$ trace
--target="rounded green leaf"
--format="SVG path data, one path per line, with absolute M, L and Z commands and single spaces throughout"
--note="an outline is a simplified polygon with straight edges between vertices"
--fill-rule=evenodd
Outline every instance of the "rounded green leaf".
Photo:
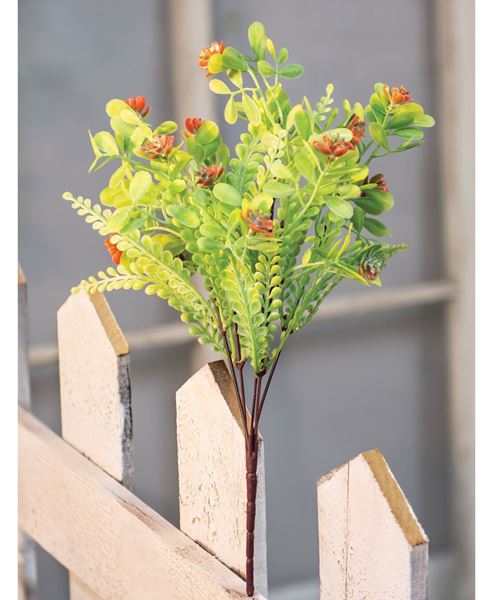
M 279 198 L 287 196 L 295 192 L 295 188 L 283 183 L 272 180 L 268 180 L 262 187 L 262 191 L 270 195 L 270 196 Z
M 265 28 L 263 24 L 257 21 L 251 24 L 248 29 L 248 39 L 251 47 L 254 52 L 257 59 L 262 59 L 265 57 L 266 49 L 266 39 Z
M 355 201 L 356 204 L 369 214 L 378 215 L 391 209 L 394 204 L 394 200 L 392 194 L 378 189 L 373 189 L 365 191 L 365 195 Z
M 100 131 L 92 138 L 97 147 L 103 154 L 110 155 L 114 156 L 119 154 L 118 146 L 114 138 L 110 133 L 105 131 Z
M 249 121 L 255 126 L 260 125 L 261 121 L 261 115 L 260 110 L 255 100 L 247 94 L 243 94 L 242 99 L 242 105 L 246 116 Z
M 129 105 L 124 101 L 120 99 L 111 99 L 106 105 L 106 114 L 110 117 L 117 116 L 124 110 L 129 109 Z
M 310 119 L 308 114 L 305 110 L 301 109 L 294 112 L 294 121 L 296 130 L 298 134 L 302 139 L 307 140 L 311 133 L 311 126 Z
M 325 200 L 331 212 L 332 212 L 337 216 L 346 219 L 350 219 L 353 215 L 353 208 L 351 204 L 346 200 L 336 197 L 330 197 Z
M 119 116 L 124 122 L 129 124 L 132 125 L 140 125 L 142 121 L 139 115 L 133 110 L 128 107 L 127 108 L 127 109 L 121 111 Z
M 276 160 L 271 164 L 270 169 L 274 176 L 281 179 L 292 179 L 293 175 L 289 168 L 285 165 L 279 160 Z
M 369 232 L 378 237 L 390 236 L 391 234 L 390 230 L 380 221 L 374 218 L 366 217 L 365 220 L 364 226 Z
M 224 67 L 235 70 L 245 71 L 248 66 L 246 62 L 240 53 L 236 49 L 231 47 L 226 47 L 222 55 L 222 63 Z
M 181 205 L 172 205 L 167 208 L 167 213 L 175 219 L 182 225 L 186 227 L 192 228 L 196 228 L 200 226 L 200 218 L 193 210 L 188 207 Z
M 416 116 L 414 119 L 414 125 L 420 127 L 432 127 L 435 125 L 435 121 L 433 117 L 429 115 L 424 114 L 422 115 Z
M 158 126 L 155 131 L 156 134 L 165 135 L 171 134 L 172 133 L 176 131 L 178 127 L 176 122 L 168 120 L 169 121 L 165 121 Z
M 298 64 L 292 64 L 284 67 L 279 71 L 280 76 L 290 79 L 294 79 L 300 77 L 303 73 L 303 67 Z
M 389 149 L 389 145 L 388 142 L 387 137 L 383 128 L 380 124 L 376 123 L 370 123 L 369 130 L 370 130 L 370 134 L 372 138 L 378 146 L 384 147 L 385 149 Z
M 287 61 L 289 53 L 287 48 L 283 47 L 279 52 L 278 57 L 278 63 L 281 64 L 285 63 Z
M 129 194 L 131 198 L 134 202 L 140 201 L 148 191 L 152 185 L 152 177 L 148 172 L 144 171 L 138 171 L 135 175 L 130 183 L 129 190 Z
M 271 64 L 264 60 L 259 60 L 258 65 L 259 71 L 264 77 L 268 77 L 272 76 L 276 74 L 276 70 L 275 69 Z
M 353 210 L 353 215 L 351 220 L 353 224 L 354 230 L 358 233 L 361 231 L 364 225 L 365 217 L 364 211 L 360 206 L 355 206 Z
M 221 202 L 230 206 L 237 207 L 241 206 L 242 198 L 241 194 L 231 185 L 226 183 L 221 182 L 215 185 L 213 189 L 213 195 Z
M 206 237 L 202 237 L 197 240 L 197 244 L 200 250 L 207 253 L 221 250 L 225 246 L 218 240 Z
M 424 135 L 423 131 L 419 129 L 410 127 L 408 128 L 402 128 L 395 131 L 394 134 L 399 137 L 410 140 L 419 140 L 423 139 Z
M 225 121 L 229 124 L 235 124 L 238 118 L 238 113 L 235 101 L 232 95 L 226 104 L 224 111 L 224 115 Z
M 197 143 L 204 146 L 214 141 L 219 135 L 219 129 L 216 123 L 212 121 L 206 121 L 202 123 L 195 137 Z
M 219 79 L 214 79 L 209 82 L 209 87 L 214 93 L 223 95 L 230 94 L 231 92 L 230 88 L 228 87 L 226 83 Z

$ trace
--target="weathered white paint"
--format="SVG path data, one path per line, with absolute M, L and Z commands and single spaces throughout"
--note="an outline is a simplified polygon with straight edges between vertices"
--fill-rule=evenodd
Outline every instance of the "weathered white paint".
M 319 481 L 318 492 L 321 600 L 384 600 L 427 600 L 427 588 L 428 539 L 383 457 L 379 450 L 372 450 L 361 454 L 348 463 L 333 471 Z
M 62 432 L 63 438 L 116 479 L 128 486 L 131 482 L 133 471 L 131 458 L 132 440 L 132 429 L 128 364 L 128 345 L 103 295 L 80 293 L 69 297 L 58 311 L 58 331 Z
M 215 555 L 225 564 L 243 577 L 245 576 L 246 523 L 246 492 L 245 441 L 231 377 L 223 361 L 217 361 L 206 365 L 187 381 L 177 392 L 177 430 L 180 509 L 180 529 Z M 260 593 L 267 595 L 266 537 L 264 447 L 262 438 L 259 443 L 257 502 L 255 536 L 255 587 Z
M 172 600 L 245 600 L 244 582 L 228 568 L 146 505 L 133 494 L 24 410 L 19 408 L 19 515 L 21 527 L 62 564 L 105 600 Z M 262 600 L 262 596 L 258 594 L 255 599 Z
M 80 293 L 68 299 L 58 312 L 58 327 L 61 394 L 62 430 L 63 438 L 117 480 L 124 483 L 127 487 L 133 485 L 132 432 L 132 422 L 128 365 L 128 345 L 103 295 L 89 295 Z M 99 598 L 74 575 L 69 574 L 70 600 L 95 600 Z

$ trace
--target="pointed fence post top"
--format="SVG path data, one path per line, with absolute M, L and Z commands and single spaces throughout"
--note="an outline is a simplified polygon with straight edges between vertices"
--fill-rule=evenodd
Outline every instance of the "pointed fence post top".
M 208 364 L 197 371 L 177 392 L 176 398 L 177 416 L 177 439 L 180 511 L 180 529 L 216 556 L 226 565 L 241 576 L 245 577 L 246 525 L 246 449 L 241 417 L 231 376 L 224 362 L 220 360 Z M 267 595 L 265 479 L 263 441 L 260 437 L 257 476 L 257 514 L 255 524 L 255 574 L 256 588 L 260 594 Z
M 132 422 L 131 418 L 128 345 L 103 294 L 88 294 L 81 292 L 69 297 L 57 313 L 59 353 L 62 431 L 64 439 L 119 481 L 131 487 L 133 474 L 132 461 Z
M 381 598 L 415 600 L 427 600 L 427 588 L 428 539 L 404 494 L 380 451 L 375 449 L 363 453 L 320 479 L 318 491 L 321 600 L 338 600 L 342 598 Z

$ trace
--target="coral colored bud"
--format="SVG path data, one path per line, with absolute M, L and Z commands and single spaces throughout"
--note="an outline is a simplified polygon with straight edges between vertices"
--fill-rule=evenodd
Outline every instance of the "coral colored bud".
M 321 142 L 317 140 L 313 141 L 313 146 L 323 153 L 332 158 L 337 158 L 342 156 L 348 152 L 354 150 L 354 146 L 352 142 L 347 142 L 342 139 L 337 139 L 329 135 L 324 135 Z
M 111 242 L 111 237 L 115 234 L 111 234 L 111 235 L 103 241 L 111 257 L 114 264 L 120 264 L 123 252 L 118 249 L 116 245 Z
M 137 97 L 131 97 L 124 101 L 129 105 L 129 106 L 143 117 L 147 116 L 151 109 L 147 106 L 147 102 L 145 96 L 139 96 Z
M 199 177 L 197 181 L 197 185 L 204 188 L 210 188 L 223 173 L 225 171 L 221 165 L 216 165 L 206 166 L 204 165 L 199 168 L 198 175 Z
M 200 52 L 198 64 L 200 67 L 207 70 L 206 76 L 208 77 L 212 75 L 208 70 L 209 60 L 213 54 L 223 54 L 225 46 L 223 41 L 219 42 L 217 41 L 213 41 L 209 48 L 205 48 Z
M 251 209 L 248 209 L 246 214 L 242 213 L 242 217 L 243 221 L 247 224 L 250 230 L 254 233 L 259 233 L 267 237 L 272 237 L 274 232 L 274 225 L 273 221 L 261 214 L 253 212 Z
M 410 93 L 406 88 L 402 86 L 398 87 L 395 86 L 390 89 L 387 84 L 384 88 L 384 92 L 390 103 L 392 106 L 403 104 L 411 101 L 412 97 Z
M 174 136 L 170 135 L 159 135 L 153 137 L 145 142 L 140 148 L 141 152 L 151 159 L 166 158 L 171 152 L 173 148 Z
M 204 121 L 200 118 L 187 118 L 185 121 L 185 125 L 186 129 L 184 133 L 185 137 L 190 137 L 191 135 L 195 135 L 203 122 Z
M 353 134 L 353 138 L 352 140 L 354 144 L 358 145 L 365 134 L 365 127 L 366 123 L 363 119 L 362 121 L 355 113 L 349 121 L 347 127 Z

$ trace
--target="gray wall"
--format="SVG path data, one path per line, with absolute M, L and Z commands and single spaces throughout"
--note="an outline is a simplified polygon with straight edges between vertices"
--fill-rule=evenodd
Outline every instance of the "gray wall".
M 263 425 L 267 465 L 269 575 L 271 586 L 317 576 L 315 483 L 321 475 L 363 450 L 380 446 L 430 537 L 432 552 L 450 547 L 450 529 L 443 316 L 441 307 L 393 312 L 382 316 L 307 327 L 288 347 L 272 390 Z M 106 127 L 104 107 L 107 98 L 146 94 L 156 119 L 173 117 L 166 3 L 155 0 L 126 1 L 20 0 L 20 259 L 28 279 L 31 343 L 48 343 L 56 340 L 55 313 L 74 283 L 109 262 L 100 238 L 60 198 L 65 189 L 96 198 L 105 174 L 87 175 L 91 154 L 87 133 Z M 319 97 L 328 81 L 334 81 L 336 99 L 365 100 L 375 80 L 407 85 L 431 113 L 436 113 L 432 5 L 427 0 L 363 0 L 261 1 L 215 0 L 216 36 L 246 49 L 246 26 L 255 18 L 263 21 L 274 41 L 289 47 L 291 60 L 305 65 L 305 77 L 288 85 L 294 96 Z M 137 493 L 172 522 L 177 523 L 177 500 L 174 391 L 190 374 L 190 349 L 181 348 L 137 354 L 131 359 L 135 430 Z M 410 250 L 396 259 L 385 273 L 385 285 L 407 284 L 441 276 L 437 127 L 423 150 L 390 158 L 382 167 L 398 202 L 388 219 L 396 240 L 409 242 Z M 108 298 L 124 331 L 176 319 L 176 315 L 158 300 L 123 291 Z M 32 372 L 34 412 L 56 429 L 59 425 L 57 369 L 45 368 Z M 50 558 L 41 555 L 41 600 L 60 600 L 67 597 L 66 582 Z M 348 284 L 335 293 L 361 293 L 358 287 Z

